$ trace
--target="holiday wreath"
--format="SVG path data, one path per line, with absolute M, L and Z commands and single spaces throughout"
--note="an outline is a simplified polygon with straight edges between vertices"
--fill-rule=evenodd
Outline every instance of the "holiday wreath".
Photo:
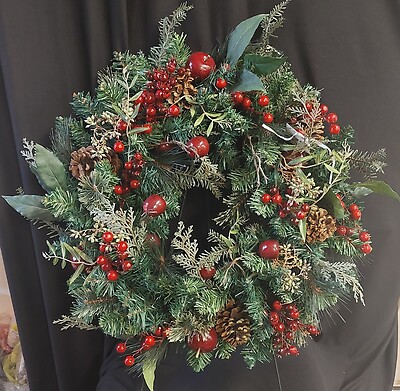
M 184 3 L 168 17 L 160 21 L 160 43 L 148 54 L 116 53 L 110 67 L 99 73 L 98 86 L 93 96 L 85 93 L 74 94 L 72 105 L 76 117 L 57 118 L 51 138 L 51 150 L 25 139 L 23 155 L 47 194 L 43 196 L 21 194 L 4 199 L 26 218 L 44 223 L 52 232 L 45 258 L 55 263 L 70 264 L 76 269 L 68 282 L 69 293 L 74 300 L 70 315 L 58 320 L 64 327 L 99 328 L 105 333 L 122 340 L 116 347 L 127 365 L 152 370 L 172 342 L 186 345 L 189 366 L 201 371 L 214 357 L 226 359 L 238 348 L 249 367 L 277 356 L 295 355 L 308 338 L 319 334 L 319 314 L 352 295 L 356 301 L 364 301 L 356 263 L 372 251 L 370 236 L 361 223 L 362 207 L 359 198 L 373 191 L 400 198 L 387 184 L 373 179 L 384 167 L 384 150 L 367 154 L 353 149 L 353 128 L 338 125 L 338 116 L 320 102 L 320 91 L 309 85 L 301 86 L 284 56 L 270 45 L 270 36 L 282 23 L 286 0 L 268 14 L 256 15 L 240 23 L 215 53 L 191 52 L 185 43 L 185 35 L 174 32 L 191 7 Z M 209 248 L 200 253 L 197 241 L 192 236 L 193 228 L 178 220 L 187 190 L 201 186 L 223 201 L 224 209 L 209 221 L 216 224 L 208 233 Z M 358 168 L 366 177 L 365 182 L 349 183 L 349 170 Z M 261 25 L 261 38 L 254 43 L 253 36 Z

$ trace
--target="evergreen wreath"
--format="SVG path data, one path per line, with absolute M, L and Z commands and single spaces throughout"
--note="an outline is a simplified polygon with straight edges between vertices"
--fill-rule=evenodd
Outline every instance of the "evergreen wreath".
M 115 53 L 111 66 L 100 72 L 95 94 L 76 93 L 71 103 L 76 117 L 57 118 L 51 137 L 51 150 L 25 139 L 22 153 L 46 194 L 6 196 L 5 200 L 23 216 L 50 228 L 46 259 L 63 267 L 70 263 L 75 270 L 68 282 L 69 293 L 74 300 L 70 315 L 56 321 L 65 328 L 100 329 L 106 334 L 122 340 L 116 347 L 127 365 L 142 369 L 151 388 L 155 366 L 171 344 L 186 345 L 188 363 L 196 372 L 205 368 L 214 357 L 227 359 L 238 347 L 249 368 L 278 356 L 298 355 L 298 347 L 320 332 L 319 315 L 351 296 L 364 303 L 356 263 L 372 251 L 370 235 L 361 225 L 362 205 L 360 198 L 374 191 L 400 199 L 386 183 L 373 178 L 384 169 L 385 152 L 365 153 L 353 149 L 353 128 L 338 125 L 338 116 L 320 102 L 321 92 L 309 85 L 302 86 L 295 77 L 286 58 L 269 44 L 271 36 L 283 22 L 283 13 L 288 1 L 284 1 L 268 14 L 256 15 L 240 23 L 229 36 L 225 44 L 212 54 L 191 51 L 185 43 L 185 35 L 175 31 L 192 7 L 185 3 L 159 23 L 160 43 L 148 54 Z M 187 189 L 206 188 L 217 198 L 223 198 L 224 209 L 212 219 L 215 225 L 208 235 L 209 248 L 200 253 L 198 243 L 192 236 L 193 228 L 178 220 Z M 359 169 L 366 177 L 365 182 L 349 183 L 350 168 Z M 252 36 L 261 24 L 261 38 L 255 43 Z

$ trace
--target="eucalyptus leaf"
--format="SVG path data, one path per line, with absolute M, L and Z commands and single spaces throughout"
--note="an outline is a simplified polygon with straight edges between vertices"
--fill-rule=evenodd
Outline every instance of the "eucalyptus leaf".
M 81 263 L 70 278 L 67 283 L 70 285 L 77 279 L 84 269 L 85 267 L 85 265 Z
M 67 188 L 67 174 L 64 167 L 62 162 L 58 159 L 54 153 L 48 150 L 39 144 L 35 144 L 35 166 L 32 165 L 30 166 L 31 170 L 36 176 L 42 188 L 48 192 L 50 192 L 54 190 L 58 187 L 65 189 Z
M 155 372 L 156 368 L 156 364 L 155 362 L 150 364 L 146 363 L 146 364 L 143 368 L 143 376 L 146 384 L 150 391 L 154 391 Z
M 379 194 L 385 195 L 395 199 L 400 202 L 400 197 L 398 193 L 393 190 L 390 185 L 389 185 L 383 181 L 374 180 L 370 180 L 362 183 L 355 183 L 352 185 L 355 189 L 355 190 L 363 188 L 368 189 L 372 192 Z M 369 193 L 365 194 L 366 196 Z M 365 193 L 365 189 L 364 192 Z
M 306 242 L 306 219 L 303 219 L 299 220 L 298 226 L 303 242 Z
M 266 75 L 270 74 L 279 68 L 283 64 L 286 62 L 286 58 L 282 57 L 282 58 L 266 56 L 263 56 L 255 54 L 248 54 L 244 56 L 244 61 L 247 67 L 252 66 L 255 72 L 260 75 Z
M 246 69 L 243 69 L 243 71 L 238 82 L 234 85 L 232 87 L 232 91 L 264 91 L 265 89 L 263 84 L 260 78 L 255 74 Z
M 253 36 L 259 25 L 263 19 L 267 15 L 263 14 L 259 14 L 247 19 L 243 21 L 234 29 L 229 38 L 227 52 L 227 62 L 231 65 L 235 65 L 239 59 L 250 42 Z
M 55 217 L 51 214 L 49 210 L 44 207 L 42 203 L 43 196 L 33 195 L 17 195 L 13 196 L 3 196 L 6 202 L 19 213 L 26 218 L 32 220 L 39 220 L 49 222 L 54 221 Z
M 206 134 L 207 136 L 211 136 L 210 135 L 213 129 L 214 123 L 215 122 L 211 121 L 207 129 Z
M 339 200 L 334 192 L 330 189 L 325 195 L 323 200 L 329 204 L 332 207 L 334 216 L 339 219 L 345 218 L 344 217 L 344 210 L 340 200 Z
M 194 124 L 194 127 L 198 127 L 202 122 L 204 119 L 205 115 L 203 112 L 196 120 Z

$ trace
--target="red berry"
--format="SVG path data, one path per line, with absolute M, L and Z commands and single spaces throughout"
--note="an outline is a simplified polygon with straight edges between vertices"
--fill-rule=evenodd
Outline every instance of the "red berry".
M 131 262 L 127 260 L 123 262 L 122 265 L 122 270 L 126 272 L 127 271 L 129 271 L 132 267 L 133 266 Z
M 163 213 L 166 209 L 166 201 L 160 195 L 154 194 L 150 196 L 143 202 L 143 210 L 145 214 L 152 216 L 157 216 Z
M 238 91 L 233 94 L 233 101 L 235 105 L 241 105 L 243 101 L 244 97 L 244 94 L 240 92 L 239 93 Z
M 280 205 L 282 202 L 282 196 L 278 193 L 277 193 L 272 196 L 272 202 L 275 204 Z
M 282 304 L 281 302 L 277 300 L 278 301 L 274 301 L 272 304 L 272 306 L 276 311 L 280 311 L 282 308 Z
M 201 157 L 206 156 L 209 152 L 209 143 L 207 139 L 205 137 L 201 136 L 198 136 L 194 137 L 190 140 L 189 141 L 187 145 L 189 147 L 190 151 L 189 153 L 192 158 L 194 158 L 196 154 L 195 153 L 196 151 L 197 155 L 197 156 Z
M 127 357 L 126 355 L 124 362 L 125 366 L 126 366 L 130 367 L 134 365 L 135 361 L 135 359 L 132 355 L 128 355 Z
M 153 233 L 147 233 L 145 239 L 145 241 L 148 245 L 153 246 L 160 247 L 161 243 L 161 240 L 159 236 Z
M 133 162 L 132 161 L 128 161 L 124 163 L 124 169 L 129 170 L 131 170 L 133 166 Z
M 263 122 L 266 123 L 272 123 L 274 119 L 274 116 L 270 113 L 264 113 L 263 116 Z
M 309 334 L 313 335 L 317 335 L 319 334 L 319 330 L 317 329 L 318 328 L 312 325 L 311 325 L 307 327 L 307 332 L 308 330 Z
M 134 154 L 134 159 L 138 161 L 141 161 L 143 159 L 143 155 L 141 153 L 137 152 Z
M 372 246 L 370 244 L 366 243 L 365 243 L 361 245 L 360 249 L 362 253 L 366 254 L 370 254 L 372 251 Z
M 110 270 L 107 274 L 107 279 L 110 281 L 117 281 L 119 277 L 119 276 L 118 272 L 114 270 Z
M 298 322 L 295 320 L 288 322 L 288 326 L 291 331 L 296 331 L 298 328 Z
M 154 332 L 154 335 L 157 337 L 162 337 L 163 335 L 163 331 L 164 331 L 162 327 L 160 326 L 158 326 Z
M 119 241 L 117 244 L 117 248 L 118 252 L 122 252 L 121 253 L 125 252 L 128 248 L 128 243 L 125 241 Z
M 283 332 L 285 330 L 285 326 L 284 323 L 280 322 L 279 322 L 273 326 L 274 330 L 277 332 Z
M 99 247 L 99 251 L 104 253 L 107 249 L 107 246 L 104 244 L 100 244 Z
M 360 210 L 356 210 L 351 212 L 351 218 L 354 220 L 360 220 L 362 216 L 362 212 Z
M 367 231 L 363 231 L 359 233 L 359 238 L 362 242 L 366 242 L 370 241 L 371 237 L 369 233 Z
M 204 267 L 200 269 L 200 274 L 203 279 L 208 280 L 206 279 L 211 279 L 215 274 L 216 273 L 216 269 L 213 267 Z
M 122 195 L 123 193 L 123 187 L 121 185 L 118 185 L 114 186 L 114 193 L 117 195 Z
M 330 127 L 330 134 L 335 135 L 339 134 L 341 129 L 339 125 L 335 123 L 336 124 L 331 124 Z
M 109 263 L 101 265 L 101 269 L 105 272 L 109 272 L 112 268 L 111 264 Z
M 246 96 L 243 99 L 242 103 L 242 107 L 246 110 L 250 109 L 250 108 L 252 104 L 252 102 L 250 98 Z
M 132 189 L 136 189 L 140 187 L 140 181 L 136 179 L 134 179 L 130 181 L 130 188 Z
M 116 351 L 121 354 L 125 353 L 126 349 L 126 344 L 124 343 L 118 343 L 116 346 Z
M 355 229 L 350 227 L 347 227 L 346 230 L 346 235 L 350 237 L 354 235 L 355 233 Z
M 287 217 L 287 213 L 283 210 L 280 210 L 279 212 L 279 216 L 280 218 L 284 218 Z
M 289 347 L 289 354 L 292 355 L 299 355 L 299 353 L 297 347 L 292 345 L 292 346 Z
M 320 104 L 319 109 L 320 107 L 320 111 L 322 115 L 326 115 L 327 114 L 329 110 L 327 105 L 323 104 Z
M 310 206 L 306 203 L 304 204 L 302 204 L 301 209 L 303 211 L 307 213 L 310 209 Z
M 280 320 L 279 315 L 277 312 L 270 312 L 269 316 L 268 316 L 270 324 L 273 325 L 274 325 L 278 324 L 279 320 Z
M 226 80 L 222 78 L 218 78 L 216 81 L 216 87 L 219 89 L 223 89 L 227 86 L 227 82 Z
M 122 153 L 124 151 L 125 147 L 123 142 L 121 141 L 116 141 L 113 148 L 115 152 L 120 153 Z
M 107 264 L 108 264 L 109 261 L 108 260 L 105 256 L 101 255 L 99 255 L 96 259 L 96 263 L 101 266 Z
M 296 218 L 299 220 L 301 220 L 305 218 L 306 214 L 303 210 L 299 210 L 296 214 Z
M 329 113 L 326 117 L 326 121 L 331 124 L 336 123 L 338 121 L 338 117 L 336 113 Z
M 135 104 L 137 105 L 139 104 L 143 104 L 144 102 L 144 98 L 143 94 L 141 95 L 135 100 Z
M 290 318 L 294 319 L 298 319 L 300 316 L 300 315 L 299 311 L 295 310 L 291 310 L 289 314 Z
M 170 116 L 175 117 L 176 117 L 180 115 L 180 109 L 177 105 L 173 105 L 169 107 L 168 112 Z
M 310 111 L 308 112 L 312 111 L 313 107 L 313 104 L 310 102 L 306 102 L 305 106 L 306 106 L 307 111 Z
M 149 92 L 145 95 L 144 99 L 145 103 L 149 105 L 154 104 L 155 102 L 155 95 L 153 93 Z
M 286 339 L 290 340 L 293 339 L 294 335 L 293 332 L 289 331 L 285 333 L 285 335 Z
M 346 236 L 347 232 L 347 228 L 344 226 L 337 226 L 336 229 L 336 233 L 341 236 Z
M 109 231 L 107 231 L 103 233 L 102 238 L 105 243 L 111 243 L 114 237 L 112 233 Z
M 154 346 L 156 342 L 154 337 L 151 335 L 147 335 L 144 340 L 143 345 L 146 348 L 150 348 Z
M 279 242 L 276 240 L 270 239 L 264 241 L 259 245 L 258 252 L 261 257 L 267 259 L 277 259 L 279 255 L 279 248 L 280 250 Z
M 202 353 L 211 352 L 216 346 L 218 342 L 218 336 L 214 328 L 212 328 L 203 336 L 200 334 L 195 334 L 191 337 L 188 338 L 188 345 L 192 350 L 199 351 Z
M 146 110 L 146 114 L 148 117 L 152 117 L 156 116 L 157 112 L 157 109 L 153 106 L 149 106 Z M 179 114 L 180 113 L 176 114 L 179 115 Z
M 266 95 L 261 95 L 258 99 L 258 104 L 263 107 L 267 106 L 269 103 L 269 97 Z
M 279 190 L 278 187 L 274 186 L 275 187 L 271 187 L 270 190 L 270 194 L 274 195 L 274 194 L 278 193 Z
M 358 205 L 354 204 L 351 204 L 348 209 L 349 209 L 350 212 L 356 211 L 360 210 L 359 209 Z
M 121 120 L 119 120 L 117 124 L 117 128 L 121 133 L 126 131 L 128 126 L 128 125 L 125 121 Z
M 269 203 L 271 201 L 271 197 L 270 194 L 266 193 L 264 194 L 263 195 L 261 199 L 261 201 L 265 204 Z
M 193 52 L 187 60 L 186 67 L 189 68 L 193 77 L 201 81 L 207 78 L 210 74 L 216 67 L 214 59 L 208 54 L 203 52 Z

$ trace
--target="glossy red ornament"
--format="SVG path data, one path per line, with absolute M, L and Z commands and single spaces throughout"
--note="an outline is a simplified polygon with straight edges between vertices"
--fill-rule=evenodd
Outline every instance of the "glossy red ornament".
M 188 338 L 188 346 L 193 350 L 198 351 L 198 350 L 202 353 L 211 352 L 216 346 L 218 342 L 218 337 L 216 332 L 214 328 L 211 328 L 208 332 L 204 337 L 200 334 L 195 334 L 191 337 Z
M 270 239 L 262 242 L 259 246 L 258 252 L 261 257 L 267 259 L 277 259 L 279 255 L 279 248 L 280 250 L 279 242 L 276 240 Z
M 126 351 L 126 344 L 124 343 L 118 343 L 116 346 L 116 351 L 121 354 L 125 353 Z
M 160 196 L 160 195 L 154 194 L 150 196 L 143 202 L 143 210 L 145 214 L 152 216 L 158 216 L 163 213 L 166 209 L 166 202 L 163 197 Z
M 189 155 L 193 158 L 195 157 L 197 152 L 197 156 L 201 157 L 206 156 L 209 152 L 209 143 L 207 139 L 205 137 L 201 136 L 197 136 L 195 137 L 194 137 L 190 140 L 189 141 L 187 145 L 188 146 L 190 150 Z
M 206 79 L 216 67 L 214 59 L 208 54 L 203 52 L 193 52 L 187 60 L 186 67 L 190 69 L 192 76 L 196 79 L 201 81 Z
M 200 274 L 203 279 L 208 280 L 206 279 L 211 279 L 215 274 L 216 273 L 216 269 L 213 267 L 204 267 L 200 269 Z

